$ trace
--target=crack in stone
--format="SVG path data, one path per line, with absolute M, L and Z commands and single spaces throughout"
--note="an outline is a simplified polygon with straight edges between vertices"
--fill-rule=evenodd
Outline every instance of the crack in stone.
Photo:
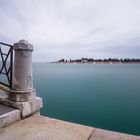
M 91 133 L 87 139 L 87 140 L 91 140 L 90 139 L 92 135 L 95 131 L 95 129 L 94 127 Z

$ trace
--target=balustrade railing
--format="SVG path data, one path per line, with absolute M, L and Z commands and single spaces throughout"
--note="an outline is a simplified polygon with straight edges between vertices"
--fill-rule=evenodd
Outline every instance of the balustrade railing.
M 12 83 L 13 79 L 12 81 L 13 75 L 13 46 L 5 43 L 0 42 L 0 84 L 1 84 L 10 88 L 12 88 Z

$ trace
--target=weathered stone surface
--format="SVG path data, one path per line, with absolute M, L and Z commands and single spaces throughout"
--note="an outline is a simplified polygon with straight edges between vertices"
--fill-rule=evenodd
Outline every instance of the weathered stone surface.
M 32 54 L 33 46 L 26 41 L 24 40 L 23 40 L 19 41 L 20 42 L 14 44 L 15 55 L 14 58 L 14 67 L 13 82 L 12 89 L 15 90 L 20 90 L 27 91 L 33 89 L 33 85 L 32 70 Z
M 20 120 L 21 118 L 21 111 L 10 107 L 5 106 L 0 104 L 0 128 L 4 127 L 12 123 Z
M 20 42 L 14 43 L 14 49 L 17 50 L 28 50 L 33 51 L 33 45 L 32 45 L 27 41 L 23 39 L 23 40 L 18 41 Z
M 102 129 L 94 129 L 94 130 L 91 135 L 89 139 L 90 140 L 140 140 L 140 137 L 126 134 L 116 132 L 104 130 Z
M 3 100 L 8 99 L 8 96 L 9 94 L 3 90 L 0 89 L 0 104 Z
M 2 115 L 11 111 L 15 110 L 15 108 L 13 108 L 0 104 L 0 115 Z
M 53 119 L 35 114 L 36 115 L 34 115 L 23 120 L 10 125 L 4 128 L 1 128 L 0 131 L 0 140 L 45 140 L 140 140 L 140 137 L 114 132 L 100 129 L 84 126 L 59 120 Z
M 9 95 L 9 100 L 18 102 L 22 102 L 31 101 L 36 99 L 36 94 L 35 90 L 29 91 L 23 91 L 11 90 L 10 94 Z
M 1 100 L 1 103 L 8 106 L 16 108 L 20 110 L 21 110 L 21 117 L 23 117 L 23 118 L 28 116 L 40 110 L 40 107 L 41 109 L 43 105 L 42 100 L 42 98 L 37 97 L 35 98 L 37 99 L 26 102 L 16 102 L 6 99 Z
M 22 117 L 26 117 L 40 110 L 40 107 L 41 109 L 43 105 L 42 98 L 37 97 L 36 100 L 25 102 L 22 103 L 22 109 L 23 107 L 22 112 Z
M 76 124 L 71 123 L 45 117 L 37 115 L 34 115 L 30 117 L 19 122 L 13 124 L 5 128 L 0 132 L 1 140 L 87 140 L 93 130 L 93 128 Z

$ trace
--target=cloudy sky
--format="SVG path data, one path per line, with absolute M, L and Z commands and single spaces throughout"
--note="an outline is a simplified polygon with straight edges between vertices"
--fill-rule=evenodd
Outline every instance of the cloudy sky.
M 127 57 L 134 58 L 140 58 L 140 0 L 0 0 L 0 41 L 12 44 L 22 39 L 28 40 L 34 46 L 33 61 L 52 61 L 57 60 L 63 58 L 70 59 L 70 58 L 74 59 L 83 57 L 102 58 L 123 58 Z

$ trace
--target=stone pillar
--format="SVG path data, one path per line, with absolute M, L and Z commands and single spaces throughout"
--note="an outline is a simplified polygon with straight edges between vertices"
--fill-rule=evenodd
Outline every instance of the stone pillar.
M 19 42 L 14 44 L 15 55 L 14 62 L 14 78 L 12 88 L 15 90 L 21 90 L 26 91 L 31 90 L 33 89 L 32 72 L 32 56 L 33 46 L 26 41 L 24 40 L 20 40 Z
M 20 110 L 21 110 L 21 117 L 24 118 L 33 114 L 37 112 L 39 112 L 40 109 L 43 105 L 42 98 L 36 96 L 36 93 L 34 89 L 33 90 L 33 86 L 32 67 L 32 56 L 33 46 L 26 41 L 24 40 L 20 40 L 20 41 L 14 44 L 14 61 L 13 72 L 13 76 L 12 89 L 10 89 L 10 92 L 8 98 L 4 98 L 6 99 L 2 101 L 2 103 L 8 106 L 11 106 Z
M 36 96 L 35 94 L 35 90 L 33 89 L 33 85 L 32 68 L 32 57 L 33 45 L 29 44 L 26 40 L 20 40 L 20 41 L 14 44 L 14 60 L 13 77 L 13 82 L 10 96 L 10 100 L 18 102 L 23 102 L 27 101 L 34 100 Z

